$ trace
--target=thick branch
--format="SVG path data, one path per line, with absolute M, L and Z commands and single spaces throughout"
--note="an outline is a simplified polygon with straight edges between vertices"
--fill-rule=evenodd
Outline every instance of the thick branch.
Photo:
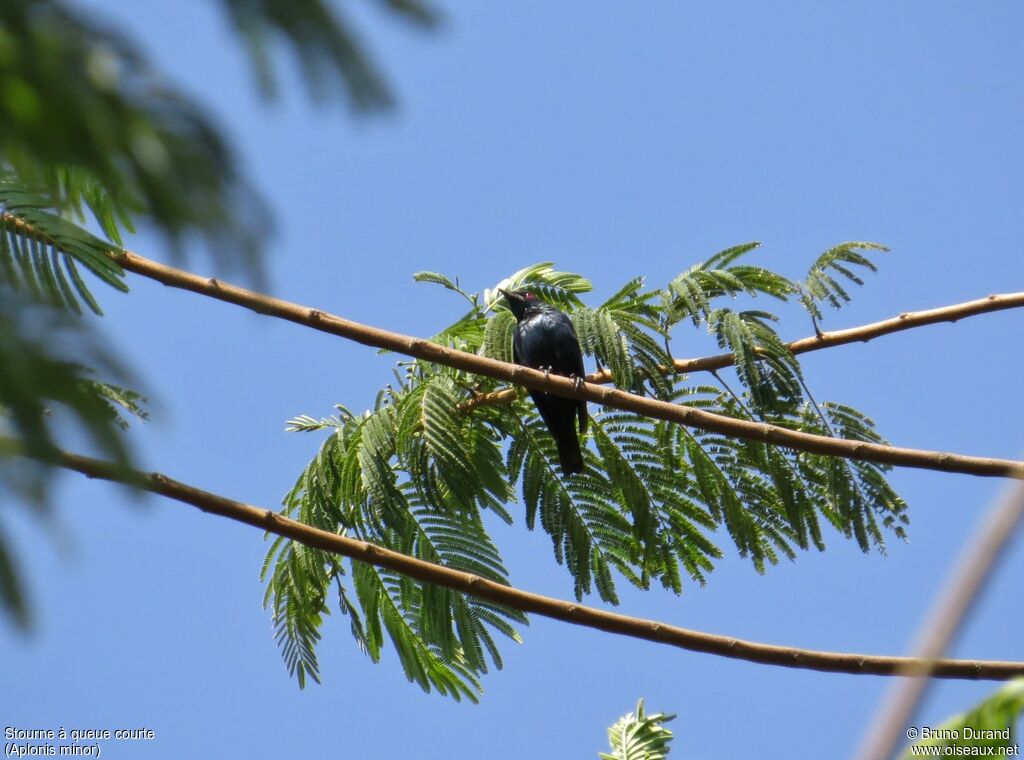
M 125 269 L 174 287 L 185 289 L 371 346 L 386 349 L 468 372 L 573 398 L 580 398 L 609 407 L 732 436 L 819 454 L 877 462 L 886 464 L 986 476 L 1024 479 L 1024 462 L 895 447 L 804 433 L 766 424 L 740 420 L 689 407 L 640 396 L 616 389 L 589 384 L 577 389 L 573 380 L 435 344 L 425 339 L 408 336 L 355 322 L 341 317 L 161 264 L 127 251 L 110 255 Z
M 891 675 L 925 664 L 913 658 L 827 652 L 772 645 L 705 633 L 589 607 L 516 589 L 467 573 L 424 561 L 372 544 L 314 528 L 283 516 L 269 509 L 262 509 L 207 492 L 157 473 L 128 472 L 111 463 L 56 450 L 49 461 L 93 478 L 122 482 L 294 540 L 307 546 L 394 570 L 423 582 L 432 583 L 503 604 L 512 608 L 593 629 L 669 645 L 682 649 L 759 663 L 829 672 L 860 674 Z M 940 660 L 930 664 L 933 675 L 944 678 L 1001 680 L 1024 673 L 1024 662 L 968 660 Z
M 896 317 L 856 327 L 824 333 L 799 339 L 786 344 L 793 354 L 800 354 L 855 342 L 865 342 L 887 334 L 942 322 L 955 322 L 963 318 L 1007 309 L 1024 307 L 1024 292 L 1001 294 L 934 309 L 902 313 Z M 675 360 L 672 366 L 663 368 L 666 373 L 688 373 L 700 371 L 712 371 L 731 366 L 734 362 L 733 354 L 727 353 L 705 357 Z M 516 396 L 516 390 L 509 388 L 481 395 L 464 403 L 461 408 L 467 411 L 478 406 L 513 402 Z M 588 383 L 607 384 L 612 382 L 612 374 L 605 370 L 587 376 Z

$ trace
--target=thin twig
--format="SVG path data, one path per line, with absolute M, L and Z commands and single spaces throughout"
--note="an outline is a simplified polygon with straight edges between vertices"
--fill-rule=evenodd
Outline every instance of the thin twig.
M 888 760 L 897 750 L 928 686 L 929 677 L 935 674 L 934 667 L 946 650 L 1001 556 L 1008 546 L 1024 515 L 1024 484 L 1016 484 L 986 516 L 956 566 L 921 630 L 914 651 L 917 663 L 898 674 L 910 677 L 894 683 L 879 709 L 857 756 L 858 760 Z
M 128 251 L 110 254 L 125 269 L 168 285 L 198 293 L 367 345 L 386 349 L 457 369 L 571 398 L 585 399 L 605 406 L 744 439 L 753 440 L 824 455 L 864 460 L 893 465 L 994 477 L 1024 478 L 1024 462 L 895 447 L 799 432 L 768 424 L 736 419 L 687 406 L 660 401 L 612 388 L 587 383 L 578 389 L 574 380 L 439 345 L 428 340 L 388 331 L 226 283 L 214 278 L 206 278 L 150 260 Z
M 922 667 L 925 662 L 911 658 L 819 651 L 765 644 L 691 630 L 651 620 L 631 617 L 521 590 L 467 573 L 411 557 L 376 545 L 308 526 L 268 509 L 258 508 L 208 492 L 159 474 L 128 470 L 116 464 L 54 449 L 47 461 L 94 478 L 125 483 L 297 541 L 308 546 L 393 570 L 423 582 L 436 584 L 514 608 L 576 625 L 689 650 L 765 664 L 820 671 L 856 674 L 892 675 L 910 667 Z M 980 680 L 1002 679 L 1024 674 L 1024 662 L 971 660 L 936 660 L 932 674 L 942 678 Z M 8 452 L 17 445 L 0 440 Z

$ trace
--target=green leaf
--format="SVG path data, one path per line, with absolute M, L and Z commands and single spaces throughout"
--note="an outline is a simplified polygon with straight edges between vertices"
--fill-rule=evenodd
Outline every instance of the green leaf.
M 866 251 L 888 252 L 889 248 L 876 243 L 860 241 L 842 243 L 827 250 L 821 254 L 811 267 L 801 287 L 801 302 L 814 319 L 821 319 L 823 315 L 819 307 L 819 303 L 827 303 L 837 310 L 852 299 L 843 286 L 842 281 L 863 286 L 863 280 L 854 267 L 876 272 L 877 268 L 871 259 L 861 252 Z
M 545 301 L 569 311 L 581 307 L 582 303 L 577 294 L 591 291 L 592 287 L 590 281 L 575 273 L 554 270 L 552 262 L 541 262 L 524 268 L 499 282 L 493 289 L 485 289 L 483 298 L 484 310 L 489 311 L 500 305 L 504 307 L 504 298 L 498 290 L 515 290 L 529 288 Z
M 458 292 L 462 291 L 446 276 L 439 273 L 427 271 L 421 271 L 413 274 L 414 281 L 421 282 L 429 282 L 441 285 L 447 289 Z
M 670 752 L 669 744 L 673 738 L 673 733 L 662 725 L 677 717 L 673 714 L 656 714 L 648 715 L 645 710 L 644 700 L 640 699 L 634 712 L 624 716 L 607 730 L 612 753 L 600 753 L 601 760 L 663 760 Z
M 611 371 L 615 384 L 621 387 L 630 388 L 634 386 L 634 366 L 630 352 L 630 346 L 616 321 L 607 310 L 581 308 L 572 313 L 572 319 L 581 348 L 585 354 L 594 356 L 602 366 L 607 366 Z
M 670 281 L 662 297 L 666 325 L 670 326 L 687 319 L 697 326 L 707 319 L 712 309 L 713 301 L 725 296 L 733 298 L 742 293 L 752 296 L 763 294 L 785 301 L 797 290 L 797 286 L 781 275 L 760 267 L 745 265 L 734 265 L 735 261 L 760 246 L 758 242 L 751 242 L 720 251 L 705 261 L 694 265 Z
M 732 352 L 738 377 L 749 392 L 753 404 L 760 410 L 777 410 L 791 408 L 802 399 L 803 380 L 799 362 L 771 325 L 777 319 L 774 315 L 761 311 L 736 312 L 729 309 L 722 308 L 711 311 L 707 316 L 708 328 L 721 347 Z
M 513 361 L 512 343 L 516 322 L 514 316 L 508 310 L 503 310 L 494 314 L 486 323 L 484 335 L 483 354 L 490 358 L 510 363 Z
M 77 271 L 77 265 L 84 266 L 100 280 L 122 292 L 127 292 L 123 270 L 108 254 L 114 247 L 58 216 L 33 205 L 34 201 L 44 202 L 24 192 L 22 183 L 12 173 L 0 171 L 0 286 L 5 284 L 17 290 L 23 290 L 39 301 L 81 314 L 79 299 L 96 314 L 102 314 L 100 307 Z
M 433 373 L 422 384 L 379 396 L 376 410 L 356 418 L 344 411 L 329 427 L 334 430 L 285 498 L 284 513 L 323 530 L 351 532 L 357 537 L 415 557 L 476 574 L 507 586 L 507 572 L 475 509 L 491 505 L 489 499 L 508 499 L 509 487 L 500 476 L 479 479 L 473 489 L 492 495 L 459 503 L 440 471 L 447 467 L 501 469 L 502 459 L 490 433 L 480 422 L 456 414 L 454 386 L 448 375 Z M 385 638 L 391 641 L 408 678 L 428 690 L 477 701 L 480 676 L 502 662 L 494 632 L 520 641 L 515 625 L 527 623 L 524 614 L 501 605 L 354 562 L 346 575 L 332 556 L 296 554 L 291 541 L 274 540 L 268 552 L 262 576 L 267 582 L 266 604 L 272 607 L 279 641 L 288 669 L 301 681 L 320 678 L 316 650 L 329 584 L 337 585 L 338 609 L 350 619 L 352 633 L 360 649 L 376 661 L 381 657 Z M 432 487 L 405 468 L 421 456 L 430 468 Z M 299 417 L 294 429 L 319 427 L 314 417 Z M 455 466 L 451 453 L 453 446 L 462 452 Z
M 122 429 L 126 430 L 129 425 L 128 421 L 122 413 L 126 412 L 137 420 L 148 420 L 149 416 L 144 406 L 148 399 L 136 391 L 116 385 L 93 380 L 83 381 L 89 390 L 98 398 L 105 402 L 111 419 Z
M 290 674 L 296 677 L 300 688 L 304 688 L 307 678 L 320 684 L 319 665 L 315 649 L 321 637 L 320 630 L 324 615 L 328 614 L 323 593 L 328 581 L 323 553 L 289 540 L 281 551 L 271 576 L 265 606 L 272 606 L 275 636 Z

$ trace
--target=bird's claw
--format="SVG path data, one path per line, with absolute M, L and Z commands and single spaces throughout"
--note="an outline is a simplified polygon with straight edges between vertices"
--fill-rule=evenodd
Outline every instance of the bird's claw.
M 573 380 L 574 388 L 575 391 L 579 391 L 582 390 L 585 384 L 585 380 L 581 377 L 577 376 L 574 374 L 570 374 L 568 378 Z

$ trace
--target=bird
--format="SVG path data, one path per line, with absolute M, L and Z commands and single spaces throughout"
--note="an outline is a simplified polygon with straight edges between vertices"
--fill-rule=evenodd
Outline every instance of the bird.
M 543 301 L 534 293 L 528 290 L 508 291 L 499 288 L 517 322 L 513 335 L 513 361 L 517 364 L 572 378 L 581 384 L 585 374 L 582 351 L 572 322 L 569 316 Z M 588 416 L 586 400 L 568 398 L 529 388 L 529 393 L 556 445 L 561 469 L 565 477 L 582 472 L 584 467 L 577 429 L 578 419 L 580 435 L 586 431 Z

